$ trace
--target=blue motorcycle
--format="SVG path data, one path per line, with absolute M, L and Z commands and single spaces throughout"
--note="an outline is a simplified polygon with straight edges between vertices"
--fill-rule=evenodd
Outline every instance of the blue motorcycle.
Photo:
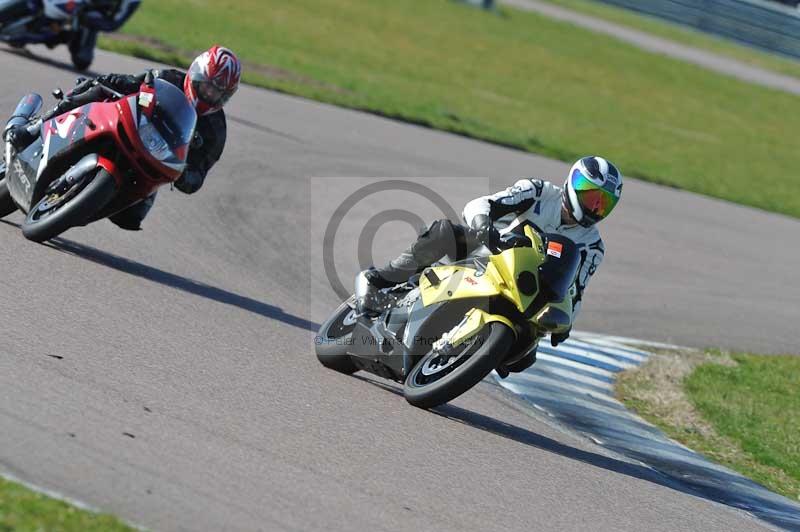
M 79 71 L 87 70 L 93 61 L 99 31 L 115 31 L 130 17 L 140 4 L 140 0 L 0 0 L 0 40 L 13 47 L 20 48 L 30 44 L 43 44 L 51 48 L 63 44 L 67 44 L 74 67 Z

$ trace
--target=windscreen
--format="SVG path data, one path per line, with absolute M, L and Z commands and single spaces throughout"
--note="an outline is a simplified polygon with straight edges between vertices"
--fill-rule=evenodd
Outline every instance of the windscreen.
M 151 121 L 172 151 L 180 157 L 181 153 L 185 154 L 192 140 L 197 119 L 197 115 L 194 108 L 187 99 L 183 91 L 170 83 L 160 79 L 155 79 L 156 104 Z

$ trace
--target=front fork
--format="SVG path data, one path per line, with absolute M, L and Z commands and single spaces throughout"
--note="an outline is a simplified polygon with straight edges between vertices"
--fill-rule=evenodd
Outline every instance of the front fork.
M 121 176 L 119 176 L 116 165 L 110 160 L 96 154 L 89 154 L 82 158 L 65 173 L 50 184 L 45 191 L 46 195 L 52 194 L 57 195 L 63 194 L 78 184 L 95 170 L 101 168 L 107 171 L 115 178 L 119 187 L 121 183 Z

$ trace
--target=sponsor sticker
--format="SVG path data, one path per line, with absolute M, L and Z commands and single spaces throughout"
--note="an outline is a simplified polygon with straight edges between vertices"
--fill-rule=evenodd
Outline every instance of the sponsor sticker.
M 146 92 L 141 92 L 139 95 L 139 102 L 138 102 L 140 106 L 145 108 L 149 107 L 152 103 L 153 99 L 153 94 Z
M 563 249 L 563 244 L 556 242 L 548 242 L 547 255 L 553 256 L 557 258 L 561 258 L 561 256 Z

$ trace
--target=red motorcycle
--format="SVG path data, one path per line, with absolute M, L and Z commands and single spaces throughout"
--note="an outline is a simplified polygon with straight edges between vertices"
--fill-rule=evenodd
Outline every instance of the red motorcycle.
M 38 242 L 53 238 L 72 227 L 84 225 L 110 216 L 146 198 L 160 187 L 176 181 L 184 171 L 197 120 L 196 112 L 180 89 L 165 81 L 148 75 L 137 93 L 125 96 L 95 82 L 107 97 L 104 101 L 87 104 L 41 124 L 39 138 L 19 153 L 7 142 L 5 149 L 4 165 L 0 167 L 0 218 L 20 209 L 27 214 L 21 230 L 26 238 Z M 32 93 L 21 100 L 6 127 L 23 124 L 35 127 L 35 118 L 42 106 L 42 97 Z

